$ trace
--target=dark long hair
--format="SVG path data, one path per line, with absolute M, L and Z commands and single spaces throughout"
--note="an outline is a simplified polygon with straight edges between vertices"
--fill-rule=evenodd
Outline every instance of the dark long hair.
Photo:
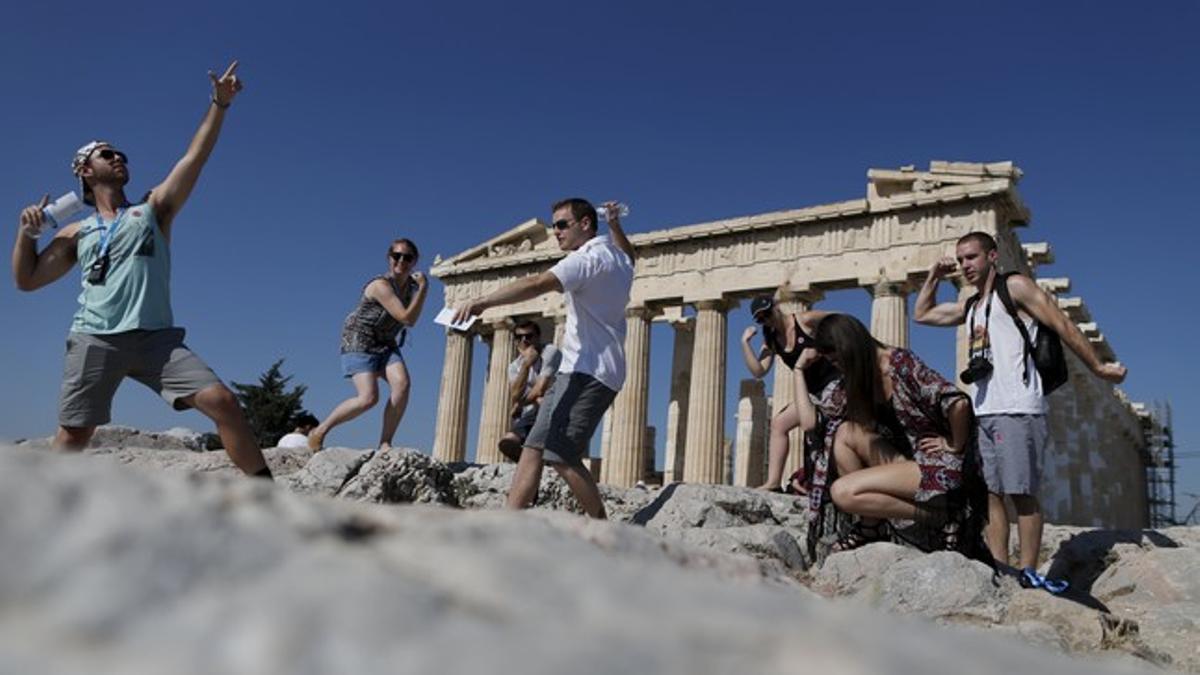
M 847 418 L 861 424 L 870 424 L 875 418 L 875 407 L 883 398 L 882 379 L 876 350 L 887 346 L 871 336 L 867 328 L 853 316 L 838 313 L 826 316 L 818 324 L 813 337 L 817 351 L 824 355 L 833 355 L 836 359 L 838 369 L 842 372 L 847 401 Z

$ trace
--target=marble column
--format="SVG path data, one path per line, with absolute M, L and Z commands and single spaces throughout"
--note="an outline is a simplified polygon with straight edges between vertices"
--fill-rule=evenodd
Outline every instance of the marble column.
M 871 290 L 873 298 L 871 317 L 871 332 L 874 337 L 887 345 L 905 348 L 909 348 L 909 328 L 907 308 L 907 285 L 902 282 L 883 281 L 876 284 Z
M 508 321 L 499 321 L 492 325 L 488 373 L 484 391 L 482 416 L 479 429 L 476 453 L 476 463 L 489 464 L 506 461 L 498 448 L 498 442 L 507 430 L 510 421 L 509 386 L 507 375 L 508 364 L 515 358 L 515 349 L 512 338 L 512 331 Z
M 685 453 L 684 482 L 715 484 L 721 482 L 724 474 L 723 459 L 724 431 L 724 400 L 727 336 L 726 304 L 718 299 L 696 302 L 696 323 L 694 349 L 692 362 Z
M 737 421 L 734 484 L 740 486 L 756 487 L 765 481 L 764 469 L 768 418 L 769 412 L 763 382 L 757 378 L 741 379 Z
M 671 322 L 674 333 L 670 397 L 666 423 L 664 473 L 664 485 L 683 479 L 689 400 L 691 363 L 693 356 L 694 332 L 694 319 L 683 316 L 680 320 Z
M 446 344 L 442 378 L 440 386 L 433 456 L 441 462 L 463 462 L 466 458 L 467 432 L 474 336 L 469 333 L 448 329 L 446 333 Z
M 631 487 L 643 478 L 649 378 L 650 348 L 650 312 L 644 307 L 631 307 L 626 310 L 626 337 L 625 341 L 626 373 L 625 383 L 614 400 L 612 408 L 612 430 L 604 461 L 607 483 L 620 487 Z
M 771 418 L 787 407 L 795 402 L 795 387 L 793 371 L 777 356 L 773 366 L 773 376 L 771 406 Z M 808 310 L 824 296 L 818 291 L 808 291 L 801 293 L 792 293 L 778 300 L 777 304 L 785 316 L 802 313 Z M 786 481 L 803 463 L 803 432 L 797 428 L 789 432 L 789 453 L 784 465 L 783 480 Z

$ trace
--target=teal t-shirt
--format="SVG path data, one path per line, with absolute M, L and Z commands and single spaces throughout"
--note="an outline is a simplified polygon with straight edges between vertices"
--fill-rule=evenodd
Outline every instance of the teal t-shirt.
M 80 308 L 75 315 L 71 331 L 93 334 L 110 334 L 139 329 L 160 329 L 173 327 L 173 316 L 170 304 L 170 259 L 168 243 L 160 230 L 153 210 L 147 202 L 126 207 L 113 222 L 103 223 L 98 213 L 84 220 L 77 238 L 77 255 L 82 271 L 82 291 L 79 297 Z M 109 244 L 109 267 L 103 283 L 93 284 L 88 281 L 88 271 L 100 254 L 101 244 L 105 231 L 114 228 Z

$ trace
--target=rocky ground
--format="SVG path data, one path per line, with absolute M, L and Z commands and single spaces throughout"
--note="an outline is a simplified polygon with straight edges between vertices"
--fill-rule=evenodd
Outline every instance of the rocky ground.
M 832 556 L 817 570 L 804 556 L 805 510 L 795 498 L 726 486 L 675 485 L 659 490 L 603 488 L 612 523 L 580 518 L 565 484 L 547 472 L 534 514 L 500 511 L 512 466 L 446 466 L 414 451 L 268 450 L 277 484 L 244 479 L 204 437 L 182 430 L 156 434 L 109 426 L 83 456 L 48 452 L 41 441 L 0 450 L 0 673 L 120 672 L 125 673 L 563 672 L 768 673 L 814 669 L 828 673 L 1148 672 L 1163 669 L 1200 671 L 1200 527 L 1131 532 L 1048 526 L 1042 570 L 1070 579 L 1073 589 L 1061 597 L 1019 587 L 1014 580 L 950 552 L 930 555 L 886 543 Z

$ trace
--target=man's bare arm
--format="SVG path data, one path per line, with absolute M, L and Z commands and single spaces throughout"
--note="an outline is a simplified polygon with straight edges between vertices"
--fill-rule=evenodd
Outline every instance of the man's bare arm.
M 930 269 L 914 303 L 914 321 L 925 325 L 944 326 L 954 326 L 962 324 L 965 320 L 966 314 L 963 302 L 936 303 L 936 292 L 938 284 L 942 278 L 957 267 L 956 261 L 949 258 L 943 258 L 936 262 Z
M 12 254 L 13 277 L 16 287 L 23 291 L 32 291 L 49 284 L 65 275 L 76 263 L 75 237 L 79 230 L 79 223 L 73 223 L 58 231 L 47 246 L 39 253 L 36 238 L 44 226 L 42 210 L 48 202 L 48 194 L 39 203 L 28 207 L 21 212 Z
M 171 224 L 193 190 L 203 168 L 216 144 L 223 122 L 226 111 L 233 99 L 242 88 L 242 84 L 235 73 L 238 63 L 235 59 L 220 78 L 209 72 L 213 87 L 212 100 L 205 115 L 184 156 L 179 160 L 165 180 L 152 190 L 150 201 L 161 230 L 168 236 Z
M 1058 305 L 1056 300 L 1031 279 L 1022 275 L 1011 275 L 1006 280 L 1010 295 L 1018 307 L 1046 326 L 1050 327 L 1095 375 L 1110 382 L 1118 384 L 1123 381 L 1127 373 L 1127 369 L 1119 364 L 1102 362 L 1090 342 L 1077 326 Z
M 492 307 L 525 301 L 553 291 L 561 292 L 563 289 L 560 281 L 552 272 L 547 271 L 540 274 L 522 279 L 511 283 L 482 298 L 469 301 L 460 305 L 456 309 L 454 321 L 456 323 L 464 321 L 471 316 L 477 316 L 487 309 Z
M 631 262 L 635 261 L 635 251 L 633 245 L 624 232 L 617 213 L 617 203 L 613 202 L 606 202 L 603 206 L 607 209 L 608 219 L 608 224 L 613 242 L 619 248 L 628 256 Z

